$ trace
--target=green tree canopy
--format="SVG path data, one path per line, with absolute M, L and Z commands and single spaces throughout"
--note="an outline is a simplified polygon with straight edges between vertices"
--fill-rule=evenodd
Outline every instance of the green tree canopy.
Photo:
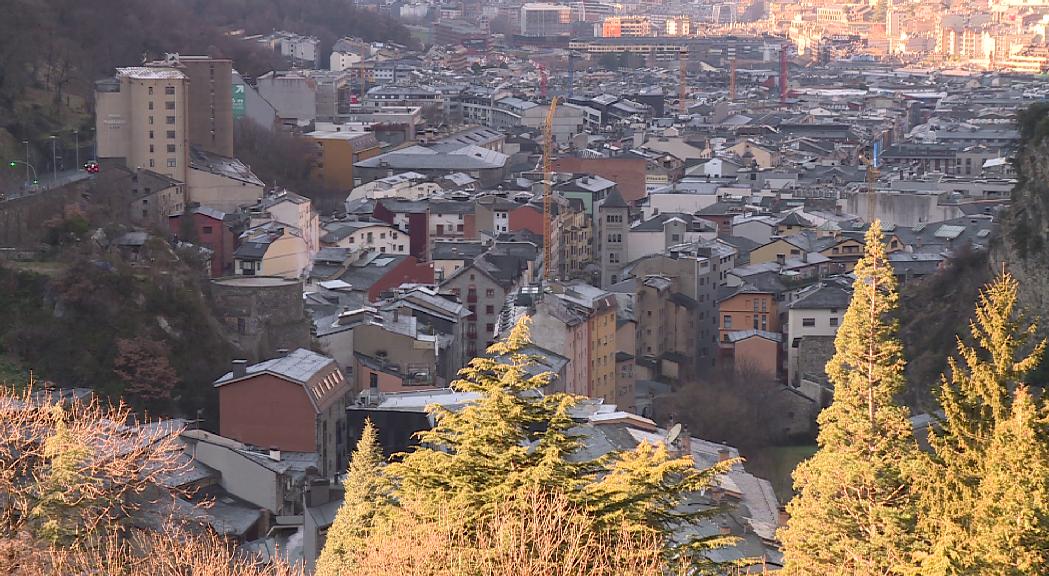
M 948 360 L 948 373 L 942 376 L 939 396 L 944 414 L 937 429 L 931 430 L 929 440 L 933 451 L 926 466 L 930 473 L 919 479 L 922 492 L 920 529 L 925 539 L 925 550 L 918 553 L 917 558 L 922 575 L 939 576 L 985 573 L 995 563 L 979 550 L 985 544 L 977 534 L 976 522 L 993 522 L 999 520 L 979 516 L 987 497 L 984 485 L 1001 465 L 1003 428 L 1016 417 L 1013 403 L 1014 393 L 1042 357 L 1046 344 L 1044 340 L 1032 345 L 1031 340 L 1038 327 L 1017 310 L 1018 283 L 1010 274 L 1003 274 L 981 292 L 970 325 L 970 339 L 957 338 L 957 356 Z M 1024 477 L 1020 459 L 1012 462 L 1016 474 Z M 1021 394 L 1016 399 L 1036 404 L 1029 394 Z M 1029 462 L 1030 472 L 1039 466 L 1038 462 Z M 1014 422 L 1011 434 L 1020 434 Z
M 864 256 L 856 265 L 853 297 L 835 340 L 835 353 L 827 366 L 827 374 L 834 387 L 834 402 L 819 415 L 818 452 L 794 471 L 796 496 L 786 508 L 791 517 L 786 528 L 780 532 L 788 574 L 809 575 L 843 574 L 862 575 L 902 574 L 909 561 L 916 507 L 909 476 L 918 457 L 907 409 L 897 404 L 894 397 L 902 389 L 904 361 L 893 315 L 898 299 L 892 268 L 886 257 L 880 222 L 873 222 L 866 235 Z
M 697 470 L 690 455 L 675 457 L 663 446 L 643 443 L 634 450 L 613 453 L 594 459 L 584 456 L 578 426 L 570 413 L 581 399 L 562 393 L 543 393 L 553 374 L 537 373 L 535 359 L 522 352 L 529 343 L 527 320 L 520 322 L 505 340 L 489 347 L 487 356 L 474 359 L 451 386 L 457 391 L 478 393 L 477 399 L 455 410 L 430 407 L 436 425 L 418 435 L 422 445 L 385 467 L 384 473 L 394 487 L 386 507 L 410 502 L 414 516 L 432 514 L 434 523 L 448 507 L 462 511 L 462 533 L 475 534 L 493 515 L 521 493 L 553 494 L 585 513 L 581 517 L 590 518 L 595 531 L 627 530 L 651 535 L 667 545 L 668 555 L 688 558 L 698 570 L 715 566 L 702 553 L 732 541 L 724 537 L 671 540 L 681 527 L 717 513 L 717 509 L 700 509 L 682 504 L 712 483 L 715 477 L 738 462 L 730 460 L 705 470 Z

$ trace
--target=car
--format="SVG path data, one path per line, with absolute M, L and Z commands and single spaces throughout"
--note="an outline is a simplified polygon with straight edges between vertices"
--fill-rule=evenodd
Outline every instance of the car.
M 98 174 L 100 171 L 100 166 L 98 162 L 94 160 L 91 160 L 84 164 L 84 170 L 90 174 Z

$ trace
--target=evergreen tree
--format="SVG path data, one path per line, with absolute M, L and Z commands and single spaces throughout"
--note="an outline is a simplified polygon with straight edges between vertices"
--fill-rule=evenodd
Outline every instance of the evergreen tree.
M 590 460 L 580 453 L 583 444 L 571 412 L 580 399 L 563 393 L 543 393 L 542 389 L 551 382 L 551 373 L 537 373 L 535 359 L 522 351 L 530 344 L 526 319 L 513 329 L 506 340 L 489 347 L 487 357 L 475 358 L 452 385 L 457 391 L 478 393 L 478 398 L 454 410 L 432 407 L 435 427 L 419 434 L 420 447 L 386 468 L 387 475 L 397 484 L 393 495 L 396 502 L 411 502 L 416 509 L 439 511 L 449 507 L 463 511 L 463 531 L 468 535 L 521 493 L 559 494 L 588 514 L 597 530 L 612 531 L 622 529 L 645 532 L 667 543 L 678 557 L 687 551 L 698 569 L 711 566 L 700 553 L 725 544 L 728 538 L 699 539 L 672 543 L 670 536 L 682 526 L 717 512 L 681 506 L 687 498 L 710 486 L 715 476 L 737 463 L 733 459 L 706 470 L 696 470 L 691 456 L 672 457 L 665 447 L 643 443 L 635 449 Z
M 1045 422 L 1041 421 L 1034 401 L 1024 386 L 1015 392 L 1010 414 L 996 425 L 987 453 L 986 465 L 978 489 L 979 499 L 973 510 L 972 535 L 977 561 L 971 573 L 994 576 L 1025 576 L 1049 574 L 1049 445 L 1045 440 Z
M 927 542 L 927 550 L 917 554 L 921 573 L 926 576 L 945 576 L 982 573 L 982 559 L 976 548 L 979 543 L 973 533 L 974 513 L 983 498 L 981 485 L 988 466 L 997 464 L 998 453 L 992 447 L 996 432 L 1012 414 L 1013 392 L 1027 373 L 1037 365 L 1045 349 L 1045 340 L 1030 348 L 1029 341 L 1038 329 L 1016 310 L 1018 283 L 1010 274 L 1003 274 L 981 292 L 970 324 L 971 344 L 957 338 L 957 358 L 949 359 L 948 374 L 941 378 L 940 399 L 944 414 L 938 429 L 930 431 L 930 444 L 934 452 L 928 462 L 929 473 L 921 478 L 922 506 L 920 530 Z
M 854 575 L 884 575 L 904 573 L 909 560 L 915 517 L 915 496 L 909 482 L 918 455 L 907 411 L 893 400 L 902 387 L 904 362 L 893 315 L 898 299 L 893 272 L 885 253 L 880 222 L 874 221 L 867 232 L 864 257 L 856 264 L 853 298 L 835 338 L 836 353 L 827 365 L 827 374 L 834 387 L 834 402 L 819 415 L 818 452 L 800 465 L 794 473 L 796 496 L 788 505 L 789 523 L 781 532 L 787 575 L 849 574 Z
M 385 507 L 389 505 L 390 485 L 383 471 L 384 458 L 377 437 L 377 431 L 369 418 L 365 423 L 361 437 L 352 455 L 344 485 L 345 489 L 344 501 L 338 512 L 328 533 L 325 546 L 318 560 L 317 571 L 318 576 L 329 576 L 344 573 L 353 566 L 353 554 L 359 542 L 366 538 L 371 527 Z
M 34 479 L 35 502 L 30 512 L 35 535 L 51 544 L 67 543 L 80 535 L 82 530 L 90 531 L 91 527 L 84 525 L 87 514 L 81 514 L 95 504 L 94 489 L 100 481 L 82 472 L 91 454 L 90 449 L 75 438 L 68 428 L 66 411 L 58 403 L 49 408 L 49 415 L 53 423 L 53 433 L 44 440 L 42 455 L 47 462 L 43 469 L 47 471 Z

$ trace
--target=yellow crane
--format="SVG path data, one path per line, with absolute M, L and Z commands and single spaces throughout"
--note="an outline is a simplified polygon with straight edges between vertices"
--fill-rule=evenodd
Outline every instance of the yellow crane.
M 551 101 L 544 125 L 543 166 L 544 193 L 543 200 L 543 232 L 544 278 L 548 283 L 553 276 L 552 215 L 552 186 L 551 157 L 553 150 L 553 125 L 557 107 L 560 100 L 555 96 Z

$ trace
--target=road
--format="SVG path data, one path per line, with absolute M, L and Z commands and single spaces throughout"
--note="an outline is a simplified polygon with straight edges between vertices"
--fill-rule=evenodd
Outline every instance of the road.
M 68 185 L 92 177 L 92 175 L 83 170 L 68 170 L 57 172 L 57 179 L 52 179 L 51 174 L 42 175 L 38 184 L 27 188 L 23 186 L 10 189 L 0 195 L 4 199 L 13 199 Z

